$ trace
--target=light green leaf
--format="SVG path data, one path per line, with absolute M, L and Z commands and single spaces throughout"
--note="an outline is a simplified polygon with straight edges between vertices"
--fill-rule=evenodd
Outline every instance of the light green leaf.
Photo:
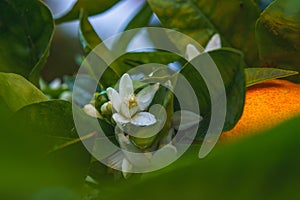
M 291 76 L 298 74 L 298 72 L 294 71 L 286 70 L 275 68 L 246 68 L 245 71 L 246 81 L 246 85 L 247 87 L 260 83 L 264 81 L 269 80 Z
M 12 112 L 14 112 L 27 105 L 34 103 L 36 103 L 47 100 L 47 97 L 38 89 L 31 83 L 28 81 L 23 77 L 19 75 L 10 73 L 4 73 L 0 72 L 0 104 L 5 107 Z
M 240 50 L 245 54 L 245 58 L 248 65 L 255 65 L 258 60 L 257 48 L 255 42 L 255 22 L 259 16 L 259 9 L 252 0 L 246 0 L 242 1 L 232 0 L 221 1 L 217 0 L 183 0 L 179 1 L 175 0 L 147 0 L 153 10 L 161 21 L 164 27 L 171 28 L 188 35 L 197 41 L 203 46 L 207 43 L 210 37 L 216 32 L 221 34 L 223 46 L 233 47 Z
M 80 13 L 80 19 L 78 33 L 79 39 L 81 43 L 83 49 L 86 54 L 87 54 L 92 50 L 98 45 L 101 43 L 102 43 L 102 41 L 97 34 L 90 23 L 88 19 L 88 17 L 87 13 L 82 10 Z
M 70 10 L 65 14 L 57 19 L 56 20 L 55 22 L 58 24 L 69 21 L 76 20 L 79 18 L 80 12 L 82 10 L 86 11 L 89 15 L 90 16 L 94 15 L 99 14 L 109 9 L 117 3 L 120 1 L 118 0 L 113 0 L 109 1 L 105 0 L 77 0 L 76 2 Z
M 224 84 L 226 92 L 227 98 L 227 110 L 225 122 L 223 130 L 229 130 L 233 128 L 240 118 L 242 114 L 244 105 L 245 95 L 245 90 L 244 63 L 242 54 L 238 51 L 233 49 L 227 48 L 223 48 L 221 49 L 209 52 L 209 54 L 215 63 L 222 77 Z M 193 66 L 188 63 L 188 64 L 184 66 L 181 72 L 186 78 L 190 83 L 197 96 L 200 111 L 200 115 L 204 118 L 200 123 L 197 139 L 202 139 L 207 130 L 210 119 L 211 111 L 211 106 L 210 95 L 207 87 L 202 77 L 199 73 Z M 182 95 L 187 97 L 190 95 L 183 90 Z M 201 54 L 199 57 L 207 55 Z M 215 86 L 217 90 L 219 86 Z
M 44 65 L 48 56 L 50 43 L 52 39 L 54 28 L 54 24 L 51 12 L 41 1 L 31 0 L 16 1 L 10 0 L 0 1 L 0 71 L 5 72 L 10 72 L 19 74 L 25 77 L 31 81 L 36 85 L 38 85 L 40 71 Z
M 259 52 L 260 58 L 265 65 L 274 67 L 281 66 L 285 66 L 284 69 L 300 71 L 300 65 L 299 61 L 300 53 L 300 2 L 297 0 L 276 0 L 267 7 L 261 15 L 257 22 L 256 27 L 256 36 Z M 290 79 L 296 82 L 300 82 L 300 76 L 299 75 Z

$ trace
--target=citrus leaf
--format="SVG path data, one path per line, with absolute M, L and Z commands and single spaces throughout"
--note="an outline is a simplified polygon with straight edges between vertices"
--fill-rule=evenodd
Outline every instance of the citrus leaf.
M 229 46 L 241 50 L 245 54 L 245 58 L 248 65 L 255 65 L 258 60 L 257 48 L 255 42 L 255 22 L 259 16 L 259 9 L 252 0 L 237 1 L 235 0 L 220 1 L 216 0 L 183 0 L 179 1 L 175 0 L 147 0 L 153 10 L 161 21 L 165 27 L 174 29 L 188 35 L 197 41 L 203 46 L 207 43 L 210 37 L 216 32 L 220 33 L 223 41 L 223 46 Z
M 5 107 L 12 112 L 15 112 L 21 108 L 27 105 L 47 100 L 47 97 L 38 89 L 30 82 L 28 81 L 23 77 L 19 75 L 10 73 L 6 73 L 0 72 L 0 104 Z
M 90 23 L 88 19 L 88 17 L 87 13 L 82 10 L 80 13 L 80 19 L 78 33 L 79 39 L 83 49 L 86 54 L 87 54 L 92 50 L 98 45 L 101 43 L 102 43 L 102 41 L 97 34 Z
M 0 71 L 5 72 L 10 72 L 19 74 L 25 77 L 31 81 L 36 85 L 38 85 L 40 71 L 44 65 L 48 56 L 50 44 L 54 33 L 54 24 L 51 12 L 41 1 L 31 0 L 18 1 L 10 0 L 0 1 Z
M 99 14 L 109 9 L 117 3 L 120 1 L 118 0 L 113 0 L 109 1 L 105 0 L 77 0 L 75 4 L 73 6 L 67 13 L 55 20 L 56 23 L 58 24 L 69 21 L 76 20 L 79 18 L 80 12 L 81 10 L 85 10 L 89 15 L 89 16 Z
M 125 31 L 132 29 L 138 28 L 147 27 L 151 17 L 153 14 L 153 13 L 147 2 L 146 2 L 136 15 L 131 19 L 127 25 L 124 30 Z M 111 49 L 122 50 L 126 50 L 126 49 L 128 45 L 132 40 L 135 36 L 135 34 L 131 34 L 130 36 L 127 32 L 126 37 L 123 36 L 125 35 L 121 35 L 117 42 L 115 42 L 113 48 Z
M 284 66 L 284 69 L 300 71 L 299 56 L 300 58 L 300 2 L 297 0 L 276 0 L 267 7 L 261 15 L 257 21 L 256 28 L 256 35 L 260 58 L 265 65 L 275 67 Z M 291 80 L 296 82 L 300 82 L 300 75 L 294 76 Z
M 245 90 L 244 63 L 242 54 L 238 51 L 233 49 L 227 48 L 223 48 L 221 49 L 209 52 L 209 54 L 213 60 L 217 67 L 222 77 L 224 84 L 226 92 L 227 100 L 227 110 L 225 122 L 223 130 L 229 130 L 233 128 L 240 118 L 242 114 L 244 105 L 245 95 Z M 201 117 L 202 115 L 203 119 L 200 123 L 197 139 L 202 139 L 207 130 L 210 121 L 211 111 L 211 105 L 210 94 L 204 80 L 197 70 L 193 66 L 188 63 L 188 64 L 184 66 L 180 73 L 183 74 L 190 83 L 197 96 Z M 200 54 L 196 59 L 200 59 L 202 56 L 204 61 L 206 54 Z M 189 95 L 183 90 L 181 95 L 188 97 Z M 218 89 L 218 86 L 215 86 L 216 90 Z
M 145 2 L 145 3 L 138 13 L 133 17 L 127 25 L 124 30 L 126 31 L 127 30 L 138 28 L 145 27 L 147 26 L 153 13 L 147 2 Z
M 269 80 L 291 76 L 298 74 L 298 72 L 294 71 L 286 70 L 275 68 L 245 68 L 246 84 L 247 87 L 260 83 L 264 81 Z
M 88 140 L 93 141 L 94 136 L 93 129 L 94 125 L 90 124 L 89 116 L 85 115 L 79 108 L 72 111 L 72 104 L 69 102 L 61 100 L 52 100 L 28 105 L 22 108 L 14 114 L 10 120 L 18 124 L 18 133 L 21 134 L 30 131 L 30 136 L 33 136 L 47 142 L 43 142 L 43 147 L 40 149 L 44 155 L 46 159 L 48 159 L 54 169 L 63 172 L 65 177 L 69 177 L 70 182 L 78 183 L 83 181 L 86 175 L 86 173 L 90 160 L 90 155 L 80 140 Z M 79 138 L 75 128 L 73 117 L 73 112 L 82 112 L 82 118 L 85 119 L 87 124 L 86 133 L 84 137 Z
M 169 63 L 180 60 L 180 56 L 177 55 L 173 53 L 167 52 L 129 52 L 119 57 L 111 63 L 109 68 L 107 68 L 100 80 L 100 83 L 106 88 L 116 84 L 119 79 L 123 74 L 136 67 L 140 65 L 151 63 L 169 64 Z M 98 57 L 96 58 L 99 55 L 95 55 L 96 60 L 92 62 L 97 64 L 93 66 L 91 64 L 91 66 L 94 72 L 95 70 L 95 74 L 100 74 L 96 71 L 101 67 L 105 67 L 104 64 L 99 64 L 104 62 L 103 61 L 102 59 Z M 148 72 L 143 71 L 143 73 L 148 73 L 150 74 L 153 70 L 155 70 L 150 67 Z

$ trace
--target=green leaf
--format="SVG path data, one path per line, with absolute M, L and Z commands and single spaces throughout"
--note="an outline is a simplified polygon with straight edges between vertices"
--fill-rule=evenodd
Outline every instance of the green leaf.
M 125 29 L 124 28 L 125 32 L 127 30 L 138 28 L 139 28 L 147 26 L 153 13 L 147 2 L 145 2 L 145 3 L 141 9 L 140 10 L 130 21 L 127 25 Z
M 223 130 L 229 130 L 233 128 L 240 118 L 242 114 L 244 105 L 245 95 L 245 90 L 244 63 L 242 54 L 238 51 L 228 48 L 224 48 L 209 52 L 209 54 L 218 68 L 223 80 L 226 92 L 227 100 L 227 110 L 225 122 Z M 198 135 L 197 139 L 202 139 L 207 130 L 209 124 L 211 112 L 211 104 L 210 95 L 208 89 L 204 80 L 197 70 L 193 66 L 188 63 L 181 71 L 181 74 L 183 74 L 189 82 L 193 88 L 197 96 L 201 117 L 202 115 L 203 119 L 200 123 L 200 127 L 198 131 Z M 190 95 L 183 90 L 181 94 L 187 97 Z M 197 57 L 203 57 L 204 61 L 206 54 L 202 54 Z M 219 85 L 213 86 L 218 90 Z
M 78 33 L 79 39 L 83 49 L 86 54 L 87 54 L 92 50 L 98 45 L 101 43 L 102 43 L 102 41 L 97 34 L 90 23 L 88 19 L 88 17 L 87 13 L 82 10 L 80 13 L 80 19 Z
M 295 159 L 299 154 L 300 137 L 298 129 L 300 121 L 299 116 L 267 132 L 248 138 L 242 140 L 217 147 L 209 156 L 204 159 L 198 159 L 197 154 L 200 147 L 195 145 L 188 150 L 179 160 L 162 170 L 142 175 L 142 179 L 134 182 L 128 183 L 113 192 L 101 193 L 102 199 L 124 199 L 124 194 L 128 195 L 132 200 L 139 199 L 171 199 L 175 200 L 187 199 L 191 200 L 202 199 L 271 199 L 284 199 L 288 197 L 292 199 L 300 199 L 297 184 L 300 177 L 299 169 L 300 165 L 300 159 Z
M 123 74 L 136 67 L 140 65 L 152 63 L 168 64 L 172 62 L 180 60 L 180 56 L 177 55 L 173 53 L 167 52 L 130 52 L 125 54 L 124 54 L 115 60 L 110 66 L 104 73 L 100 81 L 100 82 L 105 88 L 116 84 L 119 79 Z M 156 70 L 149 67 L 148 73 L 150 74 L 153 70 Z M 93 69 L 97 70 L 98 69 L 93 66 Z M 142 71 L 146 74 L 148 72 Z M 99 64 L 100 62 L 100 58 L 98 63 Z M 97 66 L 100 67 L 102 66 Z M 110 75 L 113 74 L 115 75 Z
M 131 19 L 127 25 L 124 30 L 125 31 L 132 29 L 139 28 L 147 27 L 151 17 L 153 13 L 147 2 L 146 2 L 136 15 Z M 111 49 L 115 49 L 119 51 L 122 50 L 126 50 L 126 49 L 128 45 L 136 35 L 137 34 L 130 34 L 132 35 L 126 34 L 126 37 L 123 36 L 125 35 L 121 35 L 121 36 L 116 43 L 115 41 L 113 48 Z
M 36 103 L 47 100 L 47 97 L 38 89 L 31 83 L 28 81 L 23 77 L 19 75 L 10 73 L 4 73 L 0 72 L 0 105 L 5 107 L 12 112 L 14 112 L 27 105 L 34 103 Z
M 258 60 L 257 48 L 255 42 L 255 22 L 259 16 L 259 10 L 252 0 L 245 0 L 241 1 L 233 0 L 228 0 L 224 1 L 214 0 L 148 0 L 148 2 L 153 10 L 161 21 L 164 27 L 171 28 L 188 35 L 204 46 L 212 35 L 216 32 L 220 33 L 223 42 L 223 46 L 229 46 L 244 51 L 246 61 L 248 65 L 255 65 Z
M 274 68 L 246 68 L 245 71 L 246 81 L 246 85 L 247 87 L 260 83 L 264 81 L 269 80 L 291 76 L 298 74 L 298 72 L 294 71 L 280 69 Z
M 256 36 L 259 52 L 260 59 L 262 60 L 265 65 L 274 67 L 281 66 L 286 66 L 285 69 L 292 70 L 300 71 L 299 56 L 300 58 L 300 2 L 297 0 L 277 0 L 270 4 L 264 11 L 261 15 L 257 22 L 256 27 Z M 293 77 L 292 81 L 300 82 L 300 75 Z
M 69 21 L 76 20 L 79 18 L 80 12 L 82 10 L 86 11 L 89 15 L 90 16 L 94 15 L 99 14 L 109 9 L 119 2 L 119 0 L 113 0 L 109 1 L 105 0 L 77 0 L 76 2 L 70 10 L 65 14 L 57 19 L 56 20 L 55 22 L 58 24 Z
M 40 149 L 51 166 L 59 172 L 63 172 L 65 177 L 68 177 L 70 184 L 75 184 L 84 180 L 90 160 L 90 155 L 82 143 L 81 140 L 88 140 L 92 141 L 95 135 L 93 127 L 95 126 L 89 124 L 89 117 L 86 115 L 79 109 L 72 110 L 72 105 L 70 102 L 59 100 L 52 100 L 28 105 L 16 112 L 10 120 L 18 124 L 18 134 L 24 134 L 30 130 L 30 135 L 45 141 L 42 148 Z M 86 119 L 87 127 L 85 136 L 79 138 L 75 128 L 73 117 L 73 112 L 82 112 L 82 119 Z
M 5 0 L 7 1 L 0 1 L 0 71 L 5 72 L 10 72 L 19 74 L 25 77 L 38 86 L 38 82 L 40 71 L 44 65 L 48 56 L 50 44 L 53 36 L 54 28 L 54 24 L 51 12 L 42 2 L 34 0 L 25 0 L 21 1 Z

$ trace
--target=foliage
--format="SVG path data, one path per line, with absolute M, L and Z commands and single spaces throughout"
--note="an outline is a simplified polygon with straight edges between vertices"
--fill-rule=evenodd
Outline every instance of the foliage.
M 154 49 L 152 51 L 128 52 L 112 62 L 99 80 L 93 76 L 106 67 L 99 61 L 98 69 L 91 68 L 85 59 L 102 41 L 89 21 L 88 16 L 100 14 L 114 7 L 120 1 L 88 0 L 77 0 L 69 11 L 55 20 L 46 5 L 38 0 L 5 0 L 0 2 L 0 120 L 1 134 L 0 151 L 4 153 L 1 168 L 1 199 L 42 199 L 50 197 L 54 199 L 121 199 L 129 197 L 133 199 L 161 199 L 165 198 L 180 199 L 218 198 L 229 199 L 246 199 L 267 198 L 282 199 L 288 196 L 299 197 L 294 187 L 299 178 L 299 163 L 297 157 L 299 142 L 297 127 L 300 119 L 296 118 L 261 135 L 218 148 L 206 159 L 198 160 L 197 153 L 200 146 L 195 144 L 177 161 L 165 169 L 140 176 L 135 174 L 128 180 L 124 180 L 122 173 L 111 169 L 103 165 L 90 155 L 82 143 L 86 141 L 93 145 L 96 140 L 96 125 L 90 122 L 92 118 L 82 111 L 82 107 L 89 103 L 94 104 L 101 116 L 98 121 L 111 141 L 118 145 L 115 135 L 115 124 L 107 110 L 105 115 L 102 109 L 108 99 L 105 89 L 109 87 L 116 87 L 121 76 L 139 65 L 154 63 L 169 65 L 176 63 L 180 68 L 176 71 L 168 70 L 158 67 L 148 68 L 148 75 L 141 80 L 134 80 L 134 88 L 139 91 L 146 87 L 152 81 L 172 81 L 176 89 L 176 76 L 182 75 L 187 78 L 196 93 L 203 120 L 198 131 L 197 140 L 200 141 L 204 138 L 210 122 L 211 110 L 210 95 L 205 80 L 191 64 L 192 61 L 173 53 Z M 299 84 L 300 30 L 300 4 L 298 0 L 257 1 L 247 0 L 240 1 L 232 0 L 223 1 L 211 0 L 147 0 L 122 30 L 127 30 L 148 26 L 153 13 L 159 18 L 162 27 L 173 29 L 188 35 L 205 47 L 213 33 L 219 33 L 224 47 L 197 55 L 196 60 L 209 55 L 217 66 L 224 83 L 227 100 L 226 115 L 223 131 L 230 130 L 234 127 L 242 115 L 247 87 L 273 78 L 287 78 Z M 83 50 L 82 61 L 85 62 L 86 75 L 63 77 L 63 83 L 56 87 L 42 81 L 41 72 L 47 60 L 54 31 L 55 25 L 79 19 L 78 37 Z M 168 133 L 172 125 L 171 117 L 178 108 L 178 102 L 168 88 L 160 87 L 151 104 L 161 104 L 168 112 L 167 122 L 162 130 L 146 144 L 148 149 L 155 148 Z M 79 137 L 73 119 L 74 112 L 87 124 L 84 136 Z M 112 45 L 113 49 L 126 49 L 135 36 L 120 39 Z M 175 48 L 183 42 L 167 36 L 163 39 L 168 40 Z M 98 85 L 95 91 L 89 91 L 90 85 Z M 67 101 L 73 92 L 73 105 Z M 147 142 L 130 137 L 133 142 Z M 110 48 L 104 46 L 105 52 L 111 52 Z M 182 94 L 188 96 L 187 92 L 183 90 Z

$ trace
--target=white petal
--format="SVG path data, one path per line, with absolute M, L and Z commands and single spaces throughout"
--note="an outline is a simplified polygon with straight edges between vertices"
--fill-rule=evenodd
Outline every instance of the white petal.
M 122 100 L 118 92 L 114 89 L 110 87 L 109 88 L 108 87 L 106 91 L 108 96 L 108 97 L 112 104 L 114 109 L 118 112 L 120 111 L 121 104 Z
M 201 54 L 199 50 L 193 45 L 192 44 L 188 44 L 186 48 L 186 54 L 185 56 L 188 61 L 189 61 L 198 56 Z
M 185 110 L 181 110 L 183 111 L 179 111 L 175 112 L 172 118 L 172 123 L 174 128 L 177 130 L 180 128 L 180 130 L 184 130 L 189 128 L 193 126 L 198 124 L 202 119 L 202 117 L 193 112 Z
M 140 126 L 148 126 L 152 125 L 156 123 L 156 119 L 155 116 L 148 112 L 141 112 L 137 113 L 132 119 L 131 122 L 133 125 Z
M 131 116 L 128 106 L 123 102 L 122 101 L 119 113 L 123 115 L 125 117 L 130 119 L 131 117 Z
M 214 50 L 221 48 L 221 39 L 219 34 L 214 34 L 211 38 L 206 46 L 205 51 L 206 52 Z
M 112 116 L 116 123 L 120 124 L 121 125 L 125 124 L 130 122 L 130 119 L 126 118 L 122 115 L 118 113 L 114 113 L 113 116 Z
M 84 106 L 83 111 L 90 116 L 93 117 L 102 119 L 102 116 L 100 114 L 92 104 L 88 104 Z
M 136 97 L 137 98 L 138 106 L 141 111 L 145 110 L 149 106 L 153 99 L 155 94 L 157 91 L 159 87 L 159 83 L 156 83 L 156 84 L 148 86 L 139 92 Z
M 133 89 L 133 85 L 132 81 L 130 77 L 126 72 L 121 78 L 121 79 L 119 83 L 119 93 L 122 99 L 127 98 L 129 95 L 133 94 L 134 90 Z

